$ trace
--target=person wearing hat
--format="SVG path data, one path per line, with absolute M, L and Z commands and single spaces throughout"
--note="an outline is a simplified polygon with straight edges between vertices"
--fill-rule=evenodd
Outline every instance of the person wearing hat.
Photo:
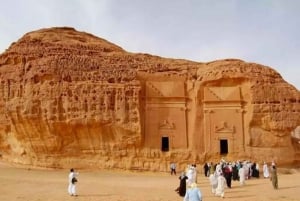
M 196 183 L 192 183 L 188 189 L 187 190 L 184 198 L 183 201 L 202 201 L 202 194 Z

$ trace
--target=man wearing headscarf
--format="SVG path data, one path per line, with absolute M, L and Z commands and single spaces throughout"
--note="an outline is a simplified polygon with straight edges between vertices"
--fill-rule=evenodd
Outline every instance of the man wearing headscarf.
M 277 169 L 275 165 L 275 164 L 276 163 L 272 164 L 271 171 L 271 175 L 270 179 L 272 182 L 273 187 L 274 189 L 278 189 L 278 180 L 277 173 Z
M 264 162 L 263 169 L 263 174 L 264 178 L 269 178 L 270 174 L 269 176 L 269 171 L 268 166 L 266 162 Z
M 223 198 L 224 198 L 225 192 L 226 179 L 224 177 L 222 172 L 218 177 L 218 181 L 216 190 L 216 194 L 214 195 L 221 196 Z
M 240 166 L 238 174 L 239 174 L 239 178 L 240 184 L 241 186 L 245 184 L 245 169 L 241 163 L 241 166 Z
M 188 189 L 183 200 L 184 201 L 202 201 L 202 194 L 199 188 L 198 188 L 196 183 L 192 183 Z
M 188 177 L 187 184 L 190 185 L 195 182 L 196 182 L 196 176 L 195 178 L 196 174 L 196 170 L 194 166 L 192 164 L 190 167 L 189 165 L 186 176 Z
M 76 191 L 76 186 L 77 180 L 76 176 L 80 173 L 75 172 L 73 168 L 69 170 L 71 171 L 70 172 L 68 178 L 69 182 L 68 191 L 69 195 L 73 196 L 77 196 Z
M 216 193 L 216 189 L 218 184 L 218 177 L 215 171 L 214 173 L 210 174 L 209 179 L 212 190 L 212 193 L 215 194 Z

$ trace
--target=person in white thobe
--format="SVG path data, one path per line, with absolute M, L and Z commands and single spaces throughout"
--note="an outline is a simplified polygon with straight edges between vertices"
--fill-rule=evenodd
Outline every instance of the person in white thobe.
M 193 168 L 193 172 L 192 179 L 193 177 L 192 182 L 198 183 L 197 182 L 197 172 L 196 165 L 194 165 Z
M 248 163 L 244 163 L 243 166 L 245 175 L 245 179 L 249 179 L 250 169 L 248 165 Z
M 218 177 L 216 173 L 217 172 L 210 174 L 209 179 L 212 190 L 212 193 L 215 194 L 216 192 L 216 190 L 218 182 Z
M 186 176 L 188 177 L 187 181 L 187 185 L 191 185 L 192 183 L 196 182 L 196 171 L 194 167 L 193 166 L 189 166 L 189 167 L 187 171 Z
M 222 173 L 218 176 L 217 182 L 217 186 L 215 195 L 217 196 L 221 196 L 223 198 L 225 194 L 226 179 L 224 177 Z
M 264 162 L 263 169 L 263 174 L 264 178 L 269 178 L 270 175 L 269 172 L 268 166 L 266 162 Z
M 217 164 L 216 168 L 216 172 L 218 176 L 222 173 L 222 168 L 220 163 L 218 164 Z
M 245 169 L 242 165 L 239 169 L 239 172 L 238 170 L 240 184 L 241 186 L 245 184 Z
M 68 178 L 69 183 L 68 187 L 68 191 L 69 195 L 73 196 L 77 196 L 76 191 L 76 182 L 73 182 L 73 178 L 77 178 L 75 177 L 80 173 L 75 172 L 73 168 L 69 170 L 71 171 L 70 172 Z

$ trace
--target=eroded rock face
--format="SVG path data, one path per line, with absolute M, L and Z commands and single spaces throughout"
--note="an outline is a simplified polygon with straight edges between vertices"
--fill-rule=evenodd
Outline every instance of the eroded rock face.
M 225 156 L 230 160 L 237 159 L 248 159 L 260 162 L 274 160 L 279 163 L 290 164 L 300 160 L 300 149 L 298 129 L 300 125 L 300 92 L 284 81 L 278 73 L 269 67 L 233 59 L 224 60 L 207 63 L 199 63 L 185 60 L 167 59 L 151 55 L 130 53 L 109 42 L 86 33 L 77 31 L 71 28 L 49 28 L 27 33 L 0 56 L 0 147 L 2 158 L 12 162 L 50 167 L 96 167 L 151 170 L 158 171 L 168 170 L 170 161 L 176 161 L 179 167 L 183 167 L 188 163 L 201 163 L 205 161 L 213 161 Z

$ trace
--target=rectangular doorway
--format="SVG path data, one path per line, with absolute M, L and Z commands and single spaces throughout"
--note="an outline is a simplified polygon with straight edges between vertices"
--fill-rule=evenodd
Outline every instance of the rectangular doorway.
M 165 152 L 168 151 L 169 151 L 169 137 L 162 137 L 161 140 L 161 150 Z
M 228 154 L 228 140 L 226 139 L 221 139 L 220 142 L 220 153 L 221 155 L 226 154 Z

